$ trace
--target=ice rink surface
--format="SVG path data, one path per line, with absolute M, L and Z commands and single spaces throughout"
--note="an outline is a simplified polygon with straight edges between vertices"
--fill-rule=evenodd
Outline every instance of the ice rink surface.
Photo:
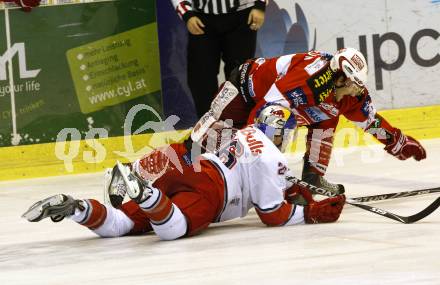
M 245 218 L 214 225 L 198 236 L 169 242 L 161 241 L 153 234 L 143 236 L 103 239 L 96 237 L 93 233 L 69 220 L 54 224 L 49 219 L 36 223 L 30 223 L 19 217 L 33 202 L 57 193 L 66 193 L 78 198 L 97 198 L 102 200 L 102 173 L 16 181 L 0 183 L 0 284 L 64 284 L 106 284 L 229 284 L 358 284 L 440 284 L 440 210 L 414 224 L 403 224 L 348 205 L 344 209 L 340 220 L 333 224 L 305 225 L 276 228 L 269 228 L 263 225 L 253 211 Z M 400 161 L 386 154 L 378 148 L 347 149 L 341 153 L 335 152 L 327 176 L 330 181 L 345 184 L 348 197 L 353 197 L 436 187 L 440 187 L 440 140 L 425 140 L 428 158 L 422 162 Z M 423 196 L 402 198 L 370 204 L 393 212 L 400 215 L 410 215 L 423 209 L 440 194 L 432 194 Z M 299 176 L 300 166 L 299 156 L 292 158 L 292 167 Z

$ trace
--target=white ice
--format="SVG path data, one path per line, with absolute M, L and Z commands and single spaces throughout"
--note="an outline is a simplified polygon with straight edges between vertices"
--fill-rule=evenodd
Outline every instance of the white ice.
M 440 284 L 440 210 L 414 224 L 403 224 L 351 206 L 346 206 L 339 222 L 331 224 L 307 225 L 278 228 L 271 228 L 264 226 L 253 211 L 248 217 L 212 226 L 198 236 L 169 242 L 160 241 L 153 233 L 142 236 L 107 239 L 100 239 L 91 232 L 69 220 L 55 224 L 48 219 L 35 223 L 30 223 L 19 217 L 35 201 L 57 193 L 67 193 L 79 198 L 97 198 L 102 200 L 102 174 L 87 174 L 0 183 L 0 285 L 25 284 L 73 284 L 77 285 L 94 284 L 259 284 L 400 284 Z M 424 140 L 429 157 L 422 162 L 400 161 L 386 154 L 378 148 L 374 150 L 365 148 L 347 150 L 343 153 L 335 153 L 327 175 L 328 180 L 345 184 L 348 197 L 352 197 L 427 188 L 440 186 L 440 140 Z M 410 197 L 373 203 L 373 205 L 401 215 L 409 215 L 421 210 L 440 195 L 432 194 L 416 197 Z M 293 157 L 292 168 L 299 174 L 300 162 Z

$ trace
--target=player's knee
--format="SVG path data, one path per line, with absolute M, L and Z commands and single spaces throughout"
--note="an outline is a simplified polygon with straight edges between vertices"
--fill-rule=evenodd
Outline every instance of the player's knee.
M 188 225 L 185 217 L 181 211 L 177 206 L 173 206 L 173 212 L 169 219 L 159 224 L 151 223 L 154 231 L 159 238 L 163 240 L 174 240 L 184 236 L 186 234 Z
M 201 194 L 197 192 L 187 192 L 179 193 L 172 198 L 173 202 L 180 208 L 186 218 L 187 224 L 187 231 L 186 236 L 192 236 L 198 234 L 208 227 L 212 222 L 216 219 L 219 208 L 223 206 L 223 204 L 215 203 L 221 200 L 214 193 L 217 191 L 209 191 L 210 198 Z M 202 168 L 206 170 L 205 166 Z

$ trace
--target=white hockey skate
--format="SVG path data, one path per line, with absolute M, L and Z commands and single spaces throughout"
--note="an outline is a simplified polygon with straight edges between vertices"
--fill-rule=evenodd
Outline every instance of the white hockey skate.
M 73 215 L 76 209 L 83 211 L 85 208 L 81 200 L 77 200 L 70 196 L 62 194 L 58 194 L 37 202 L 30 207 L 22 216 L 22 217 L 27 219 L 30 222 L 37 222 L 45 218 L 50 217 L 53 222 L 59 222 L 67 216 Z
M 147 181 L 143 179 L 138 177 L 135 173 L 132 173 L 129 167 L 124 165 L 117 160 L 116 168 L 117 166 L 117 171 L 125 183 L 127 193 L 132 200 L 139 204 L 147 200 L 152 194 L 152 188 L 151 181 Z
M 127 188 L 125 182 L 122 177 L 119 170 L 117 164 L 111 169 L 106 169 L 104 177 L 104 188 L 105 193 L 104 198 L 106 203 L 110 203 L 114 208 L 120 207 L 122 203 L 127 192 Z

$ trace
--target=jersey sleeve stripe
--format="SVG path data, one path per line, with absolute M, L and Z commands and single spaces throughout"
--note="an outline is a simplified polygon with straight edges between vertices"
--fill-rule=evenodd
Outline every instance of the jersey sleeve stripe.
M 284 226 L 294 225 L 299 224 L 303 224 L 305 223 L 304 216 L 304 207 L 299 205 L 295 205 L 292 212 L 290 217 L 289 218 L 284 224 Z
M 283 226 L 287 224 L 289 224 L 287 223 L 291 220 L 295 213 L 296 209 L 296 205 L 291 204 L 294 206 L 291 208 L 291 210 L 290 214 L 288 218 L 285 222 L 285 223 L 282 224 Z
M 279 76 L 280 75 L 286 74 L 290 66 L 294 54 L 288 54 L 290 55 L 285 55 L 278 58 L 276 62 L 276 70 Z
M 276 84 L 277 83 L 273 83 L 269 90 L 264 97 L 264 100 L 267 102 L 274 102 L 278 101 L 281 104 L 286 107 L 290 107 L 290 104 L 285 95 L 281 93 Z
M 268 208 L 262 208 L 257 205 L 258 204 L 254 204 L 254 207 L 259 211 L 263 213 L 271 213 L 277 210 L 281 207 L 283 203 L 279 203 L 281 204 L 278 204 L 272 207 Z
M 162 225 L 166 223 L 171 219 L 173 215 L 175 210 L 174 211 L 174 207 L 176 206 L 172 205 L 171 210 L 161 221 L 156 221 L 150 220 L 150 223 L 157 226 Z

